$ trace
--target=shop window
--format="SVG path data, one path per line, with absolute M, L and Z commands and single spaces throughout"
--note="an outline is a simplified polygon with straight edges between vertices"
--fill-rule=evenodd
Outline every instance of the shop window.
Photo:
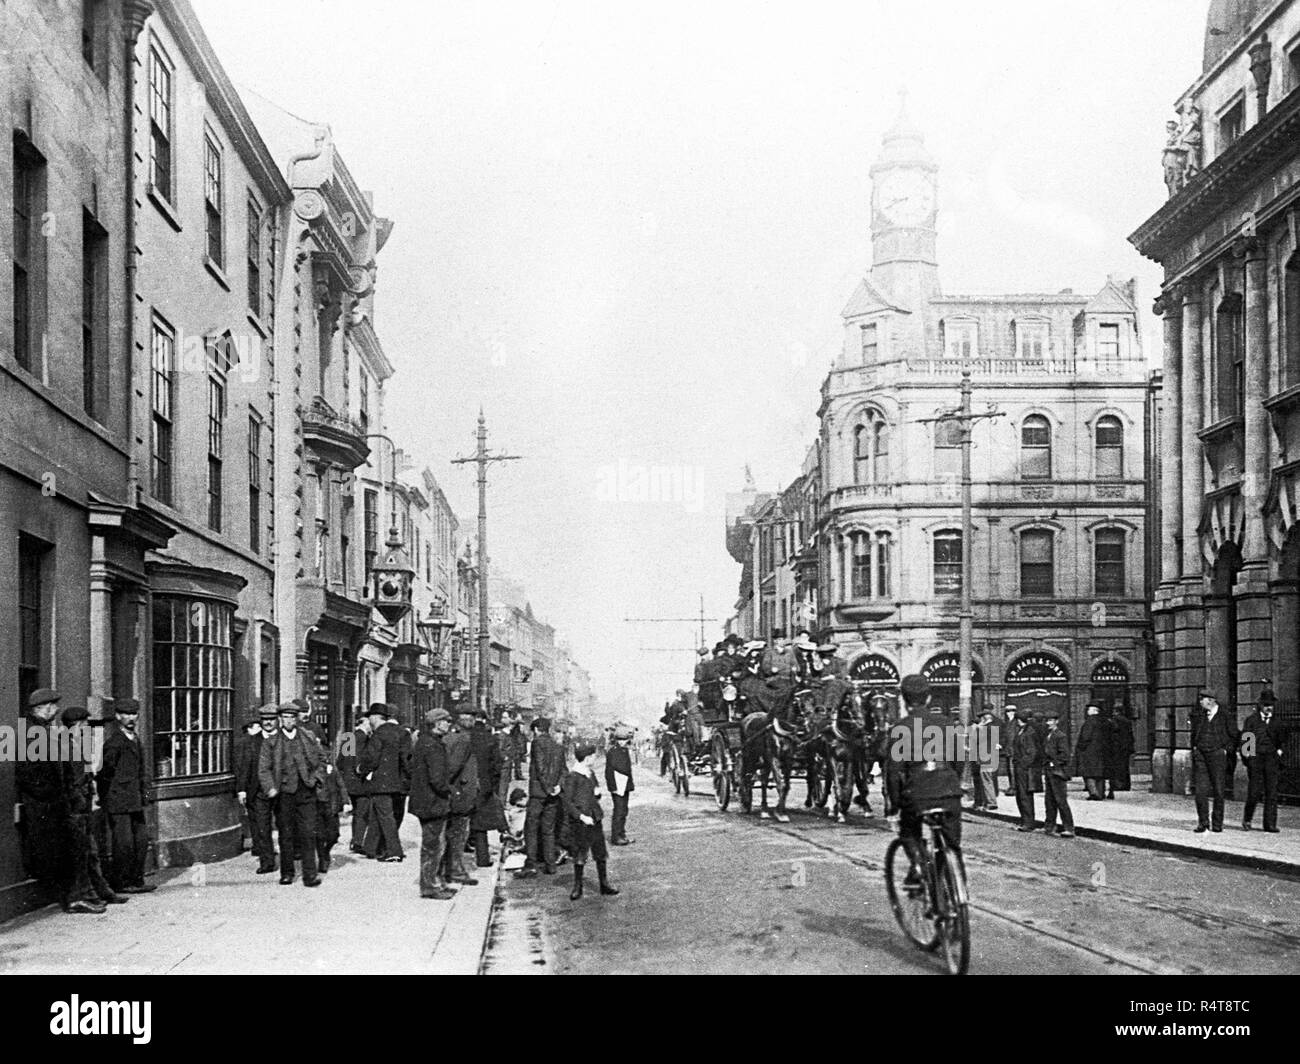
M 233 607 L 225 603 L 184 597 L 155 596 L 153 604 L 154 692 L 153 711 L 155 776 L 160 780 L 221 774 L 229 772 L 233 686 Z

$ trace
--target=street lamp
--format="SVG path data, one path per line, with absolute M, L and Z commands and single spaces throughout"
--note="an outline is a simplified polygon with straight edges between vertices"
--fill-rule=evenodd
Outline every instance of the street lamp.
M 373 603 L 390 626 L 395 626 L 411 609 L 412 585 L 416 574 L 398 532 L 396 517 L 396 446 L 386 434 L 368 434 L 365 439 L 383 439 L 389 444 L 392 457 L 390 483 L 390 528 L 385 552 L 373 569 Z
M 423 637 L 430 651 L 434 656 L 438 655 L 444 635 L 449 635 L 456 626 L 455 620 L 447 616 L 445 600 L 439 599 L 430 604 L 428 612 L 425 616 L 417 616 L 415 623 L 418 630 Z

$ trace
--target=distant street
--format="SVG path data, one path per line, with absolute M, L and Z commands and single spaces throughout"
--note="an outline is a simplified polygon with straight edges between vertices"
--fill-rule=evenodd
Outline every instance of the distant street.
M 527 882 L 502 876 L 497 917 L 483 966 L 484 972 L 811 974 L 942 974 L 942 962 L 906 944 L 888 907 L 880 865 L 890 836 L 883 818 L 840 825 L 802 810 L 802 782 L 795 785 L 789 826 L 717 810 L 705 776 L 696 780 L 702 794 L 678 798 L 650 765 L 642 764 L 630 820 L 632 846 L 612 850 L 610 869 L 621 896 L 569 902 L 570 868 Z M 1019 836 L 1009 824 L 966 819 L 966 855 L 973 901 L 971 974 L 1294 973 L 1300 965 L 1300 882 L 1107 843 Z

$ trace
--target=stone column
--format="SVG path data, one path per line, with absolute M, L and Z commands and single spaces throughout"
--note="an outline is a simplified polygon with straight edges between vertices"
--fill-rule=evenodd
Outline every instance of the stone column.
M 281 698 L 287 701 L 294 697 L 307 698 L 311 692 L 312 682 L 310 667 L 311 661 L 310 654 L 305 651 L 298 651 L 295 659 L 296 669 L 296 691 L 291 697 L 287 692 L 281 691 Z
M 1296 641 L 1300 625 L 1300 579 L 1279 579 L 1270 582 L 1272 639 L 1271 644 L 1273 660 L 1271 676 L 1276 694 L 1281 700 L 1300 699 L 1300 648 Z
M 1204 369 L 1203 360 L 1201 291 L 1198 283 L 1188 283 L 1183 289 L 1181 412 L 1180 434 L 1182 457 L 1181 481 L 1183 485 L 1181 575 L 1184 580 L 1199 580 L 1202 570 L 1198 528 L 1203 504 L 1204 462 L 1201 442 L 1196 433 L 1205 425 L 1203 413 L 1203 389 Z
M 113 584 L 109 573 L 100 565 L 92 565 L 90 572 L 89 634 L 90 683 L 88 711 L 98 718 L 106 701 L 112 699 L 114 692 L 114 661 Z
M 1271 677 L 1273 669 L 1272 626 L 1270 612 L 1268 543 L 1262 510 L 1268 488 L 1270 467 L 1268 414 L 1262 404 L 1268 395 L 1269 348 L 1268 279 L 1266 248 L 1260 240 L 1250 240 L 1237 250 L 1245 257 L 1245 337 L 1244 452 L 1242 498 L 1244 510 L 1243 565 L 1232 592 L 1237 600 L 1237 689 L 1235 693 L 1238 723 L 1245 719 L 1265 680 Z
M 1157 312 L 1163 315 L 1164 335 L 1163 375 L 1161 405 L 1163 412 L 1161 438 L 1161 503 L 1162 511 L 1161 584 L 1175 584 L 1182 575 L 1182 560 L 1179 547 L 1182 530 L 1182 435 L 1183 417 L 1182 374 L 1183 310 L 1179 292 L 1175 289 L 1161 297 L 1157 304 Z

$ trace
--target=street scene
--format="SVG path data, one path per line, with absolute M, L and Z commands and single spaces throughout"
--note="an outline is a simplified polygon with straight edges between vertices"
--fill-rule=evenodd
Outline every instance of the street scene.
M 1300 974 L 1300 460 L 1300 0 L 1114 0 L 813 6 L 379 3 L 360 10 L 339 0 L 10 0 L 0 5 L 0 99 L 9 102 L 0 305 L 0 807 L 0 974 L 119 978 L 140 1007 L 161 975 L 593 975 L 1279 976 Z M 1131 989 L 1106 1036 L 1250 1037 L 1241 983 L 1233 1002 Z M 49 997 L 51 1034 L 149 1037 L 140 1012 L 109 1032 L 113 1001 Z M 1186 1012 L 1170 1030 L 1122 1029 L 1165 1012 Z

